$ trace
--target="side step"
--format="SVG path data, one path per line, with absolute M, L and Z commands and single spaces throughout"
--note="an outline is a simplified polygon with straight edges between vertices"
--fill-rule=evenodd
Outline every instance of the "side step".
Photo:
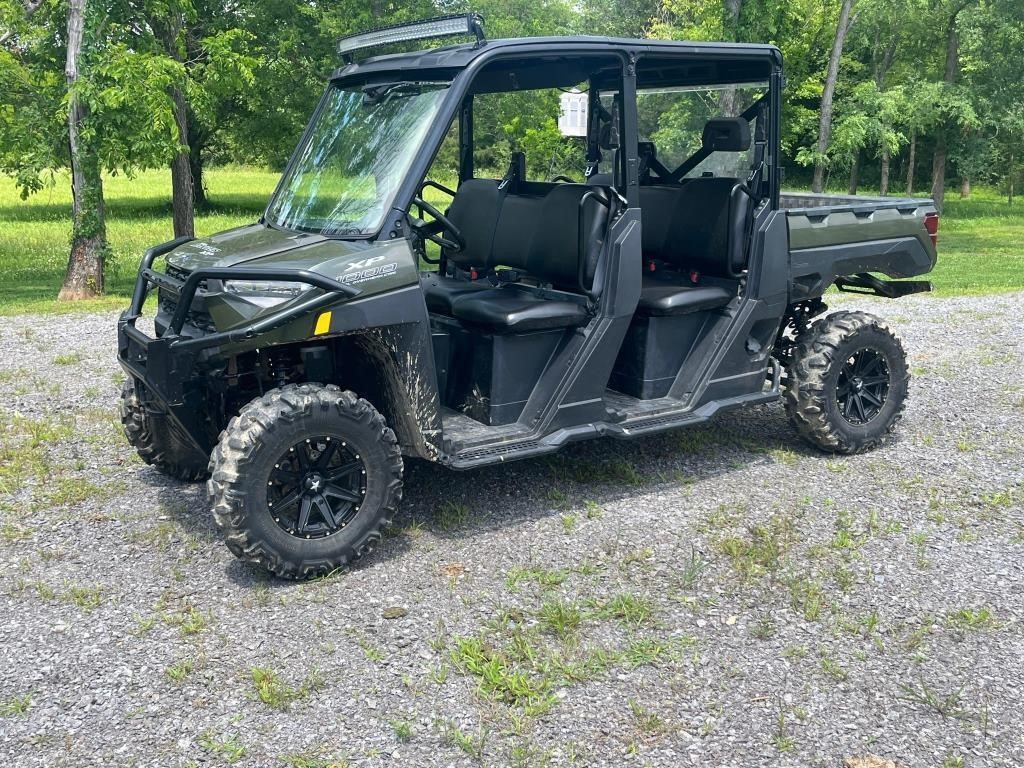
M 490 445 L 469 448 L 447 458 L 447 462 L 453 469 L 465 469 L 523 459 L 552 453 L 568 443 L 601 436 L 628 438 L 655 433 L 671 429 L 705 422 L 721 411 L 767 403 L 777 400 L 779 395 L 779 382 L 776 374 L 772 388 L 766 391 L 709 403 L 695 410 L 682 410 L 613 423 L 597 422 L 559 430 L 541 438 L 498 441 Z

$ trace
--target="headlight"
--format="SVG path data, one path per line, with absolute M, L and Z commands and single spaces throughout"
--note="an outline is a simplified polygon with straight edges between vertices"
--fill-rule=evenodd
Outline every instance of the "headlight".
M 257 305 L 268 307 L 283 303 L 294 298 L 311 289 L 312 286 L 306 283 L 286 281 L 271 281 L 231 280 L 224 283 L 225 292 L 237 295 Z
M 306 283 L 285 281 L 266 281 L 230 280 L 225 283 L 225 291 L 242 295 L 256 295 L 289 298 L 293 298 L 310 289 L 312 286 Z

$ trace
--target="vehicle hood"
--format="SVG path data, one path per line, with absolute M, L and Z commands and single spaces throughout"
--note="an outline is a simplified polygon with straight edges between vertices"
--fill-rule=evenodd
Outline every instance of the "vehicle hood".
M 375 244 L 364 241 L 347 241 L 328 238 L 318 234 L 292 232 L 279 230 L 260 224 L 253 224 L 185 243 L 167 256 L 167 264 L 189 272 L 200 268 L 229 267 L 243 264 L 248 267 L 277 267 L 291 269 L 310 269 L 333 277 L 351 261 L 365 258 L 367 253 L 375 249 Z

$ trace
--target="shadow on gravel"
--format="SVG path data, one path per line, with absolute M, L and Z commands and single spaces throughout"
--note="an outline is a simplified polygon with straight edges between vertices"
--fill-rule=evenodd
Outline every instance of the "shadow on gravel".
M 420 460 L 406 460 L 404 497 L 391 530 L 367 562 L 396 559 L 417 545 L 407 531 L 420 527 L 443 539 L 464 540 L 509 526 L 611 504 L 643 494 L 677 490 L 681 486 L 721 477 L 727 481 L 729 475 L 753 464 L 795 464 L 802 456 L 823 457 L 802 443 L 787 422 L 781 407 L 777 404 L 726 414 L 706 425 L 635 440 L 600 439 L 572 445 L 550 456 L 464 472 L 457 472 Z M 205 483 L 176 483 L 151 470 L 141 474 L 141 479 L 154 488 L 162 513 L 203 542 L 223 546 L 208 507 Z M 272 578 L 254 566 L 232 560 L 225 575 L 241 587 L 283 587 L 293 583 Z M 726 483 L 717 499 L 734 489 Z
M 394 522 L 397 530 L 416 525 L 444 538 L 463 539 L 514 524 L 574 512 L 596 503 L 598 507 L 647 493 L 675 490 L 682 486 L 730 474 L 752 464 L 795 464 L 803 457 L 823 457 L 821 453 L 805 445 L 788 424 L 781 405 L 776 404 L 725 414 L 708 424 L 630 441 L 605 438 L 574 444 L 548 456 L 459 473 L 424 461 L 407 460 L 404 498 Z M 723 485 L 721 496 L 733 489 Z

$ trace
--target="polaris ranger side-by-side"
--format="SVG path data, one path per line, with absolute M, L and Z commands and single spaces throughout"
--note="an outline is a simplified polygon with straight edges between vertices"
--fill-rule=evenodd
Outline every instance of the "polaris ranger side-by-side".
M 288 578 L 326 573 L 371 551 L 401 500 L 404 455 L 465 469 L 553 452 L 570 442 L 598 436 L 631 437 L 704 422 L 722 410 L 783 399 L 798 433 L 826 452 L 853 453 L 875 446 L 893 430 L 904 406 L 909 378 L 903 348 L 883 321 L 858 311 L 823 316 L 828 288 L 893 297 L 930 289 L 928 282 L 905 280 L 933 269 L 938 216 L 931 200 L 815 197 L 779 193 L 781 54 L 776 47 L 576 37 L 486 41 L 479 16 L 467 15 L 380 29 L 341 41 L 343 57 L 260 222 L 198 240 L 181 239 L 153 248 L 143 258 L 131 303 L 119 322 L 119 359 L 128 374 L 121 405 L 126 435 L 146 461 L 181 480 L 208 477 L 213 512 L 233 553 Z M 571 134 L 558 151 L 578 150 L 578 162 L 557 165 L 495 140 L 494 113 L 538 94 L 557 120 L 560 93 L 572 94 Z M 467 44 L 358 59 L 370 47 L 453 34 L 476 36 Z M 136 327 L 148 295 L 156 293 L 155 337 Z M 450 176 L 434 173 L 448 161 Z

